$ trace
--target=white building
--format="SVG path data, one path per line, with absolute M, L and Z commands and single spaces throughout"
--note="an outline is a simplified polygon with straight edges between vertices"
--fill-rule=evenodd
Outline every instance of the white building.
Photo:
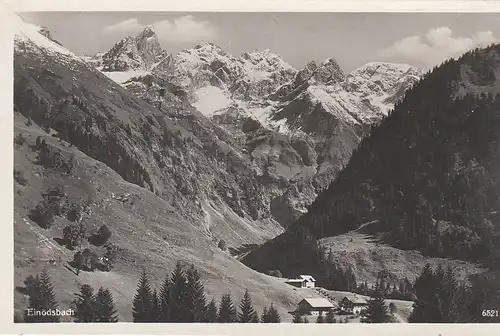
M 298 288 L 315 288 L 315 278 L 309 275 L 300 275 L 299 278 L 295 279 L 288 279 L 284 282 Z

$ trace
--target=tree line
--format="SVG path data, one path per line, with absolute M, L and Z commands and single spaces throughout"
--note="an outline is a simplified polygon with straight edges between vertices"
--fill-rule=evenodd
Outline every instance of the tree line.
M 28 276 L 24 282 L 24 293 L 29 296 L 29 303 L 23 317 L 19 317 L 17 322 L 38 323 L 52 323 L 60 321 L 60 315 L 52 314 L 40 314 L 43 312 L 51 312 L 58 311 L 60 308 L 55 296 L 54 289 L 48 272 L 44 269 L 41 273 L 34 276 Z M 94 295 L 94 290 L 89 284 L 83 284 L 80 288 L 80 292 L 75 294 L 75 299 L 71 302 L 71 307 L 73 311 L 73 318 L 74 322 L 118 322 L 118 315 L 112 294 L 108 289 L 101 287 Z
M 186 271 L 179 261 L 171 275 L 167 275 L 158 291 L 152 289 L 149 279 L 145 271 L 142 272 L 137 288 L 133 303 L 133 321 L 148 323 L 168 322 L 173 323 L 242 323 L 279 323 L 281 319 L 279 314 L 272 302 L 269 308 L 265 306 L 260 317 L 253 306 L 251 297 L 247 289 L 237 310 L 231 294 L 227 293 L 222 296 L 218 306 L 214 298 L 208 302 L 204 287 L 201 281 L 199 273 L 192 264 Z
M 132 304 L 133 321 L 143 323 L 281 323 L 281 317 L 273 303 L 265 307 L 260 315 L 254 307 L 248 289 L 244 294 L 237 308 L 231 294 L 227 293 L 222 296 L 219 305 L 214 298 L 208 301 L 198 270 L 192 265 L 186 269 L 178 262 L 171 275 L 167 275 L 158 291 L 152 289 L 148 276 L 144 270 L 141 274 Z M 110 290 L 102 287 L 95 294 L 93 288 L 87 284 L 83 284 L 80 288 L 80 292 L 76 294 L 71 306 L 74 312 L 73 318 L 75 322 L 118 322 L 119 318 L 113 297 Z M 43 270 L 39 275 L 27 277 L 24 283 L 23 293 L 29 296 L 29 304 L 23 317 L 16 317 L 17 322 L 39 323 L 48 322 L 59 322 L 61 316 L 33 315 L 27 311 L 50 311 L 59 309 L 50 277 L 47 271 Z
M 444 269 L 439 265 L 434 269 L 427 263 L 420 275 L 415 282 L 415 290 L 416 298 L 413 306 L 413 310 L 409 318 L 409 322 L 418 323 L 484 322 L 481 313 L 485 306 L 486 289 L 463 282 L 459 282 L 456 278 L 451 267 Z

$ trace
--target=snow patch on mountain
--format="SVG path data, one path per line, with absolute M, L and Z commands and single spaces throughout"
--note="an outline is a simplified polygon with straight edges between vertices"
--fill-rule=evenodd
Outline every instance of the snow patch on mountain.
M 306 95 L 308 95 L 312 104 L 314 105 L 321 104 L 326 111 L 331 113 L 340 119 L 352 124 L 359 124 L 359 121 L 352 116 L 349 112 L 357 109 L 350 99 L 350 97 L 336 87 L 322 86 L 309 86 L 306 91 Z
M 52 40 L 45 36 L 42 32 L 45 28 L 30 23 L 24 22 L 19 16 L 15 16 L 14 20 L 15 28 L 15 35 L 14 39 L 17 44 L 28 41 L 33 43 L 36 47 L 44 49 L 44 51 L 51 54 L 55 53 L 64 55 L 79 59 L 76 55 Z M 33 52 L 36 49 L 32 46 L 30 48 Z
M 401 87 L 406 86 L 410 83 L 418 81 L 422 73 L 419 69 L 406 64 L 375 62 L 371 62 L 353 71 L 346 77 L 345 86 L 346 90 L 350 92 L 358 92 L 361 98 L 369 96 L 378 98 L 373 101 L 377 101 L 382 104 L 386 102 L 393 103 L 391 99 L 394 95 L 399 93 Z
M 149 74 L 149 72 L 145 70 L 139 69 L 135 69 L 137 70 L 119 71 L 114 71 L 110 72 L 102 71 L 101 72 L 114 81 L 119 84 L 123 86 L 124 83 L 128 81 L 132 78 L 142 76 Z
M 199 89 L 194 92 L 194 96 L 196 101 L 193 105 L 199 112 L 206 116 L 210 116 L 217 112 L 230 107 L 233 103 L 231 99 L 227 97 L 227 93 L 223 90 L 217 87 L 213 86 L 207 86 Z

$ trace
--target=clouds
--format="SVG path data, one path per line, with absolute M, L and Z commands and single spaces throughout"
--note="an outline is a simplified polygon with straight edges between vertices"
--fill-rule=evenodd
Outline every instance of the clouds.
M 451 57 L 457 57 L 471 49 L 478 47 L 484 47 L 492 43 L 500 41 L 491 31 L 481 31 L 469 37 L 454 37 L 451 29 L 447 27 L 438 27 L 430 29 L 424 36 L 410 36 L 397 41 L 391 46 L 378 52 L 379 56 L 386 58 L 396 59 L 408 62 L 418 63 L 428 68 L 438 65 L 443 61 Z
M 104 32 L 109 33 L 128 33 L 137 32 L 143 29 L 143 26 L 139 24 L 137 19 L 136 18 L 132 18 L 132 19 L 125 20 L 120 22 L 113 25 L 107 26 L 103 28 Z
M 151 24 L 153 26 L 160 41 L 169 42 L 188 42 L 213 41 L 217 35 L 217 29 L 210 21 L 198 21 L 191 15 L 179 16 L 174 20 L 164 20 L 155 22 Z M 147 25 L 140 24 L 136 18 L 133 18 L 105 27 L 104 32 L 108 34 L 136 34 L 143 30 Z

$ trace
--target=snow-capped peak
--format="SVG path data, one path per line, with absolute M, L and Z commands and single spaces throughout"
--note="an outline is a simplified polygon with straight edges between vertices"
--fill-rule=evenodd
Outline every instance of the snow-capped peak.
M 417 81 L 421 74 L 421 70 L 407 64 L 380 62 L 370 62 L 351 72 L 346 78 L 346 87 L 348 90 L 352 90 L 360 92 L 368 92 L 372 95 L 382 96 L 387 95 L 391 95 L 399 91 L 402 85 L 403 86 L 407 87 L 408 81 Z
M 369 62 L 359 68 L 352 71 L 348 76 L 350 77 L 361 76 L 365 78 L 369 76 L 389 74 L 400 75 L 405 74 L 418 76 L 421 75 L 421 70 L 407 64 L 396 63 L 380 62 Z
M 49 35 L 47 29 L 24 21 L 18 15 L 13 18 L 15 29 L 15 41 L 18 48 L 22 48 L 21 43 L 25 48 L 27 44 L 22 42 L 30 42 L 33 44 L 30 49 L 33 49 L 33 45 L 46 51 L 50 53 L 56 53 L 78 58 L 77 56 L 65 48 L 48 37 Z
M 255 50 L 251 52 L 244 53 L 241 57 L 241 59 L 243 62 L 252 64 L 252 66 L 259 70 L 265 71 L 288 70 L 295 70 L 291 65 L 286 62 L 278 55 L 272 52 L 268 48 L 263 50 Z

